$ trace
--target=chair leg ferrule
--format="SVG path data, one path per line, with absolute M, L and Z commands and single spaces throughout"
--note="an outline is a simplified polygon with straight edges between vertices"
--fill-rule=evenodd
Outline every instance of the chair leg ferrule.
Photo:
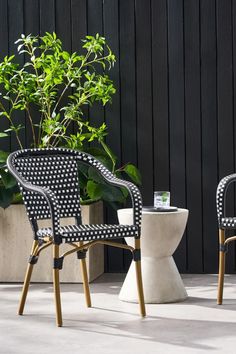
M 141 250 L 139 249 L 134 249 L 132 253 L 133 255 L 133 261 L 135 261 L 136 262 L 141 260 Z
M 33 265 L 37 263 L 38 261 L 38 256 L 32 255 L 30 255 L 28 262 L 29 263 Z
M 219 246 L 219 251 L 222 252 L 227 253 L 228 251 L 228 243 L 220 243 Z
M 63 257 L 55 258 L 53 260 L 53 268 L 55 269 L 59 269 L 60 271 L 63 267 L 63 265 L 64 257 L 62 256 Z
M 77 251 L 77 257 L 79 260 L 87 258 L 86 257 L 87 250 L 85 249 L 83 250 Z

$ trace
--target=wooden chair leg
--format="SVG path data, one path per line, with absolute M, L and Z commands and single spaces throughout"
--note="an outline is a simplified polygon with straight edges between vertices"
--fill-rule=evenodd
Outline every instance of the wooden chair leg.
M 80 260 L 81 268 L 82 277 L 83 281 L 83 285 L 86 301 L 87 307 L 91 307 L 91 299 L 89 286 L 88 277 L 86 261 L 86 259 L 84 258 Z M 78 244 L 81 246 L 84 244 L 81 242 Z
M 83 285 L 86 301 L 87 307 L 91 307 L 91 298 L 90 294 L 88 278 L 87 271 L 86 261 L 87 260 L 83 259 L 81 261 L 81 268 L 83 281 Z
M 60 289 L 59 272 L 59 268 L 53 268 L 53 276 L 54 294 L 56 310 L 56 318 L 57 326 L 60 327 L 62 326 L 62 317 L 61 304 Z M 59 259 L 59 245 L 54 244 L 53 247 L 53 256 L 54 260 L 57 259 Z
M 219 265 L 218 284 L 218 291 L 217 300 L 217 304 L 220 305 L 222 304 L 223 294 L 224 279 L 225 267 L 225 251 L 222 249 L 220 249 L 219 252 Z M 225 239 L 225 231 L 221 229 L 219 229 L 219 241 L 220 245 L 224 245 Z
M 146 316 L 146 312 L 144 298 L 143 286 L 141 268 L 141 260 L 137 260 L 139 261 L 135 261 L 136 276 L 137 284 L 138 294 L 140 309 L 141 316 L 144 317 Z M 140 239 L 135 239 L 135 250 L 140 250 Z
M 18 312 L 19 315 L 23 315 L 24 308 L 25 304 L 29 286 L 33 269 L 34 264 L 32 264 L 28 263 L 28 264 L 25 276 L 22 292 L 19 305 Z M 38 244 L 38 240 L 34 240 L 31 251 L 31 256 L 35 255 L 34 254 L 34 252 Z

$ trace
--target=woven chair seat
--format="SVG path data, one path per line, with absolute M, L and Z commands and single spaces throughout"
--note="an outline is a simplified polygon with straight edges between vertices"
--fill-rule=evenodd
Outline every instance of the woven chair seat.
M 138 229 L 135 225 L 129 226 L 131 225 L 116 225 L 99 224 L 95 225 L 71 225 L 61 226 L 59 230 L 63 243 L 66 243 L 82 241 L 87 241 L 103 239 L 110 239 L 128 237 L 133 237 L 138 236 Z M 45 236 L 53 237 L 53 232 L 51 227 L 48 228 L 42 228 L 38 230 L 37 235 L 42 240 Z

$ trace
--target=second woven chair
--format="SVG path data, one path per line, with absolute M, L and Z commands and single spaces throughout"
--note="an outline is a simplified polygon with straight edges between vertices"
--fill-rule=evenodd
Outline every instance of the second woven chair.
M 236 236 L 226 237 L 226 230 L 236 230 L 236 216 L 226 216 L 226 196 L 228 188 L 231 183 L 236 182 L 236 174 L 232 174 L 223 178 L 219 183 L 217 188 L 216 199 L 217 210 L 219 233 L 219 263 L 218 286 L 218 290 L 217 303 L 221 306 L 223 299 L 223 288 L 224 284 L 225 264 L 225 256 L 228 249 L 228 244 L 233 241 L 236 241 Z

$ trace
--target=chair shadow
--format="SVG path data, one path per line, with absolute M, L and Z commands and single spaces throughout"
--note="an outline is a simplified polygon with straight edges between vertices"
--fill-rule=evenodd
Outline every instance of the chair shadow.
M 94 306 L 81 314 L 76 312 L 68 314 L 64 313 L 64 325 L 63 330 L 77 333 L 80 332 L 103 334 L 107 336 L 119 337 L 123 339 L 130 338 L 150 342 L 169 344 L 188 348 L 204 350 L 216 350 L 214 343 L 214 339 L 221 339 L 222 344 L 224 341 L 224 337 L 235 337 L 236 327 L 236 322 L 228 321 L 226 316 L 225 321 L 213 320 L 204 320 L 183 318 L 176 318 L 174 311 L 170 318 L 163 315 L 163 309 L 160 315 L 154 316 L 149 314 L 154 306 L 170 306 L 181 307 L 183 314 L 191 311 L 188 306 L 196 306 L 222 310 L 236 311 L 236 299 L 227 298 L 221 306 L 217 305 L 212 292 L 216 293 L 217 276 L 207 276 L 206 281 L 202 282 L 200 277 L 196 276 L 186 276 L 183 280 L 188 291 L 199 291 L 199 296 L 189 296 L 184 302 L 165 304 L 157 304 L 147 305 L 148 315 L 145 319 L 140 318 L 139 314 L 131 312 L 129 309 L 119 310 L 100 306 Z M 110 277 L 100 278 L 91 284 L 91 294 L 101 294 L 105 293 L 117 296 L 122 284 L 123 276 L 114 280 Z M 34 321 L 46 325 L 50 321 L 53 325 L 55 320 L 54 315 L 32 314 L 26 314 Z M 83 293 L 82 284 L 62 284 L 62 293 Z M 21 291 L 22 284 L 0 284 L 0 293 L 12 291 L 17 292 Z M 45 293 L 52 293 L 53 289 L 52 284 L 32 284 L 30 291 L 37 291 L 41 290 Z M 226 290 L 235 285 L 233 281 L 234 276 L 228 277 L 225 286 Z M 212 291 L 211 298 L 201 296 L 206 285 L 208 290 Z M 124 315 L 124 320 L 116 319 L 115 313 Z M 103 312 L 108 312 L 107 320 Z M 16 300 L 10 299 L 10 303 Z M 203 343 L 206 339 L 208 344 Z
M 205 350 L 211 350 L 213 351 L 219 348 L 214 343 L 214 339 L 221 338 L 222 344 L 224 341 L 224 337 L 235 337 L 236 326 L 236 322 L 228 322 L 224 325 L 219 321 L 192 320 L 186 319 L 169 318 L 161 316 L 148 316 L 143 319 L 138 315 L 132 313 L 133 320 L 127 320 L 127 316 L 124 321 L 108 320 L 104 319 L 104 312 L 123 313 L 123 311 L 119 311 L 100 307 L 92 307 L 86 314 L 86 320 L 84 313 L 82 317 L 77 314 L 67 318 L 65 313 L 63 329 L 65 332 L 69 331 L 71 335 L 73 332 L 77 335 L 82 332 L 89 334 L 95 334 L 121 338 L 122 340 L 129 339 L 135 339 L 139 341 L 159 343 L 192 349 Z M 40 317 L 35 315 L 30 315 L 31 319 L 35 317 L 35 321 L 39 321 L 46 326 L 49 320 L 53 322 L 56 318 L 47 316 Z M 101 310 L 101 315 L 95 317 L 93 313 L 92 309 Z M 203 344 L 204 340 L 211 344 Z M 130 313 L 124 312 L 125 314 L 130 316 Z

